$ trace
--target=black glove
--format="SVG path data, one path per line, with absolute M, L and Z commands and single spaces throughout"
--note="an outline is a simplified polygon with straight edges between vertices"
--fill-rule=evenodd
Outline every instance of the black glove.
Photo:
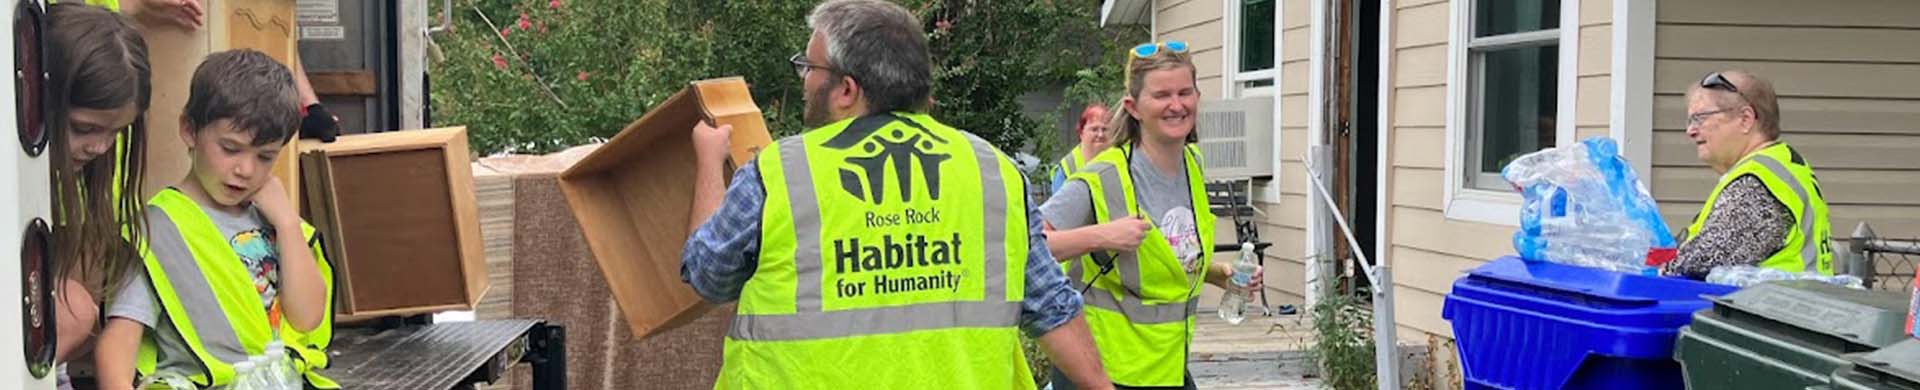
M 332 114 L 321 103 L 315 103 L 305 107 L 305 115 L 302 119 L 300 139 L 318 139 L 324 142 L 334 142 L 340 131 L 337 118 Z

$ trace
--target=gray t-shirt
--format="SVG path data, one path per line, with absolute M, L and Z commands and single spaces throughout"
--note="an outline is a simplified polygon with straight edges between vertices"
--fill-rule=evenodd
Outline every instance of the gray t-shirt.
M 163 372 L 198 373 L 201 366 L 181 335 L 169 320 L 145 272 L 133 272 L 127 284 L 110 304 L 107 314 L 109 318 L 118 317 L 135 321 L 147 327 L 158 350 L 156 369 Z M 249 207 L 241 213 L 230 213 L 202 208 L 254 277 L 257 291 L 261 292 L 263 303 L 262 310 L 277 310 L 271 305 L 277 295 L 278 273 L 278 257 L 269 226 L 255 208 Z M 157 240 L 148 243 L 156 253 L 189 253 L 182 242 Z M 243 351 L 242 345 L 218 345 L 221 338 L 204 339 L 207 348 L 227 349 L 233 351 Z M 147 210 L 149 221 L 171 221 L 158 208 L 151 207 Z M 183 305 L 218 305 L 218 302 L 182 302 Z M 247 355 L 244 351 L 230 355 Z
M 1171 175 L 1162 172 L 1154 166 L 1146 154 L 1137 150 L 1132 153 L 1129 166 L 1140 208 L 1151 223 L 1159 229 L 1191 271 L 1192 263 L 1205 248 L 1199 248 L 1196 212 L 1211 212 L 1206 210 L 1192 210 L 1192 196 L 1185 170 Z M 1078 180 L 1070 180 L 1040 207 L 1044 218 L 1057 230 L 1067 230 L 1096 224 L 1090 189 L 1086 183 Z

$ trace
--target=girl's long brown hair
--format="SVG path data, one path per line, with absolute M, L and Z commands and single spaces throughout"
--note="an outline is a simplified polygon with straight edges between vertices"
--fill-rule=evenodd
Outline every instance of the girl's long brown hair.
M 71 279 L 83 283 L 96 300 L 110 298 L 121 286 L 125 278 L 142 260 L 136 249 L 143 239 L 146 227 L 141 189 L 144 170 L 146 132 L 145 113 L 150 104 L 151 87 L 147 45 L 128 18 L 105 9 L 76 2 L 61 2 L 48 7 L 47 55 L 51 79 L 48 102 L 61 108 L 48 118 L 54 126 L 52 152 L 55 237 L 56 241 L 55 280 Z M 135 121 L 116 140 L 113 151 L 78 167 L 72 166 L 67 150 L 67 136 L 71 129 L 66 109 L 116 110 L 131 107 L 136 111 Z

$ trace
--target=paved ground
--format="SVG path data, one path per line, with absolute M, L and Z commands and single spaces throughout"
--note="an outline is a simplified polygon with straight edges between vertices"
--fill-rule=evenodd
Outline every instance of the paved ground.
M 1275 389 L 1294 390 L 1319 389 L 1322 383 L 1317 377 L 1309 378 L 1315 370 L 1306 353 L 1313 341 L 1311 323 L 1301 315 L 1251 316 L 1239 325 L 1231 325 L 1220 319 L 1214 311 L 1204 309 L 1197 316 L 1197 333 L 1189 359 L 1196 383 L 1200 389 Z

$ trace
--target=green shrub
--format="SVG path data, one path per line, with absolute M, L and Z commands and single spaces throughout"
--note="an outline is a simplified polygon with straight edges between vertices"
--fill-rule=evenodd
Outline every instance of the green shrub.
M 1339 294 L 1333 294 L 1322 298 L 1312 309 L 1314 325 L 1318 339 L 1311 352 L 1321 368 L 1325 387 L 1338 390 L 1360 390 L 1376 388 L 1375 353 L 1371 314 L 1367 307 L 1367 302 Z
M 800 81 L 787 62 L 788 57 L 803 50 L 809 34 L 804 18 L 816 0 L 715 1 L 703 0 L 454 0 L 455 31 L 437 38 L 447 58 L 430 73 L 432 113 L 435 123 L 468 126 L 472 149 L 484 155 L 503 152 L 544 153 L 609 137 L 692 80 L 735 75 L 745 76 L 775 135 L 798 133 L 804 108 Z M 945 123 L 979 135 L 1008 152 L 1027 151 L 1046 157 L 1030 141 L 1051 135 L 1051 123 L 1022 113 L 1018 96 L 1081 81 L 1080 70 L 1117 67 L 1122 47 L 1145 38 L 1140 27 L 1105 29 L 1098 26 L 1097 2 L 1033 1 L 902 0 L 925 24 L 935 58 L 935 115 Z

